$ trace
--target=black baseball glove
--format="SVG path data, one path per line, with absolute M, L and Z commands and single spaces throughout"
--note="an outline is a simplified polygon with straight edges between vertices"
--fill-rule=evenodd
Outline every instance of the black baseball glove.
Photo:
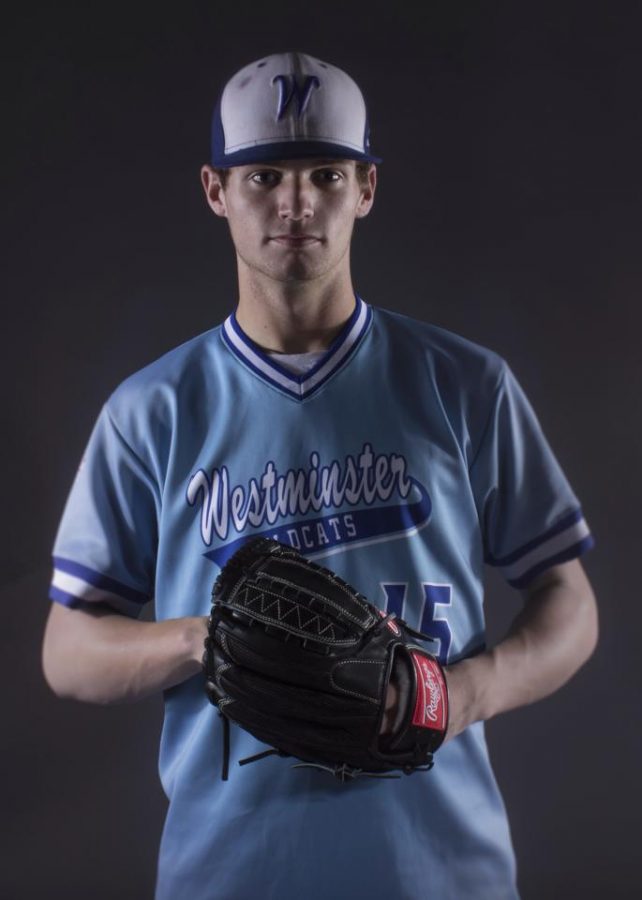
M 255 538 L 246 543 L 227 563 L 216 580 L 203 660 L 208 698 L 221 712 L 226 730 L 223 778 L 227 776 L 230 719 L 273 748 L 242 763 L 274 753 L 298 758 L 305 764 L 327 769 L 342 780 L 364 774 L 383 776 L 397 770 L 407 774 L 432 767 L 432 753 L 443 743 L 448 721 L 448 701 L 445 679 L 439 661 L 415 643 L 429 637 L 413 630 L 392 614 L 385 615 L 331 571 L 310 562 L 292 548 L 269 539 Z M 395 720 L 389 733 L 380 735 L 389 683 L 394 683 L 399 699 Z

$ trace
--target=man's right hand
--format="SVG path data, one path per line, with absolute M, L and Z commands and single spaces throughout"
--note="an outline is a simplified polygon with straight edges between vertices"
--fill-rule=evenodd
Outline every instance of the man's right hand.
M 54 601 L 48 619 L 43 643 L 42 660 L 44 675 L 51 689 L 60 697 L 102 704 L 133 702 L 182 682 L 200 672 L 204 638 L 207 634 L 207 617 L 188 617 L 155 622 L 139 621 L 102 608 L 93 610 L 87 607 L 70 609 Z

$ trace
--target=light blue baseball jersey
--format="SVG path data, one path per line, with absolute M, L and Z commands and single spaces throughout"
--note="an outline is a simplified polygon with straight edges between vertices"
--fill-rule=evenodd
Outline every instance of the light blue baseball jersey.
M 208 614 L 212 584 L 226 559 L 252 534 L 274 536 L 333 569 L 382 609 L 394 610 L 412 626 L 435 635 L 434 651 L 447 663 L 478 652 L 484 645 L 483 564 L 499 567 L 510 583 L 520 588 L 546 568 L 579 555 L 593 543 L 578 502 L 544 438 L 533 411 L 506 363 L 497 355 L 447 331 L 357 301 L 351 319 L 325 355 L 304 375 L 293 375 L 249 340 L 233 315 L 216 328 L 184 344 L 125 381 L 108 400 L 99 417 L 65 509 L 55 547 L 51 599 L 70 606 L 101 601 L 133 617 L 153 598 L 157 619 Z M 504 807 L 489 762 L 482 723 L 474 724 L 438 752 L 433 770 L 394 780 L 368 779 L 342 785 L 321 771 L 291 769 L 292 760 L 271 757 L 239 769 L 235 762 L 266 748 L 238 727 L 232 726 L 230 778 L 221 781 L 221 719 L 206 698 L 200 675 L 168 691 L 160 755 L 161 780 L 170 802 L 160 850 L 157 900 L 349 898 L 496 900 L 516 897 L 514 856 Z

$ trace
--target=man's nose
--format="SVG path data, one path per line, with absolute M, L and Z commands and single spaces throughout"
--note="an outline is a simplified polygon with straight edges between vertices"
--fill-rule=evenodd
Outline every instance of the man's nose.
M 301 221 L 311 218 L 314 214 L 314 207 L 311 187 L 300 178 L 285 179 L 279 187 L 279 215 L 284 220 Z

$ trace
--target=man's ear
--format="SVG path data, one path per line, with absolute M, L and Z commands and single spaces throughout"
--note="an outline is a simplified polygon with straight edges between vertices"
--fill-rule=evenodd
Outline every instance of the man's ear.
M 377 181 L 377 172 L 376 165 L 371 164 L 368 171 L 368 183 L 366 187 L 361 189 L 361 196 L 358 203 L 356 211 L 356 217 L 359 218 L 365 217 L 370 211 L 373 204 Z
M 219 175 L 210 165 L 204 165 L 201 170 L 201 180 L 208 204 L 215 214 L 222 217 L 227 217 L 227 210 L 225 202 L 224 189 Z

